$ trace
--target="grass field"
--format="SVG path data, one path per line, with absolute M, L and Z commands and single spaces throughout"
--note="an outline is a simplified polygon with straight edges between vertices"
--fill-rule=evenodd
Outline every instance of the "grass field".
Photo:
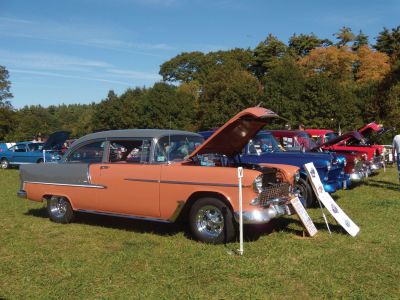
M 362 230 L 355 239 L 345 233 L 334 221 L 332 217 L 328 217 L 333 233 L 329 236 L 318 208 L 308 210 L 320 232 L 313 238 L 304 238 L 297 216 L 282 218 L 270 225 L 264 227 L 262 236 L 257 240 L 245 243 L 245 253 L 243 257 L 230 254 L 239 244 L 217 245 L 206 245 L 190 240 L 180 226 L 167 225 L 80 214 L 74 223 L 66 225 L 55 224 L 48 220 L 45 208 L 42 204 L 16 198 L 19 183 L 17 170 L 0 170 L 0 298 L 12 299 L 45 298 L 83 299 L 104 298 L 178 299 L 228 299 L 233 298 L 250 299 L 293 298 L 297 299 L 322 298 L 400 298 L 400 218 L 400 187 L 395 169 L 392 167 L 351 190 L 337 192 L 334 199 Z

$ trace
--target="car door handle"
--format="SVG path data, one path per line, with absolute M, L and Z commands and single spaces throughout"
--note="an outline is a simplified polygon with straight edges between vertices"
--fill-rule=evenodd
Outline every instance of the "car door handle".
M 111 168 L 108 166 L 100 166 L 100 170 L 107 169 Z

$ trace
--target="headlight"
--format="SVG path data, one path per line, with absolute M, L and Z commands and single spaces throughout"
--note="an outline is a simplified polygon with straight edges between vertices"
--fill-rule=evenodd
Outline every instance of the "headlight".
M 300 174 L 299 171 L 297 171 L 294 176 L 295 182 L 298 182 L 300 178 Z
M 332 163 L 330 162 L 328 162 L 327 167 L 328 172 L 330 169 L 331 171 L 332 165 Z
M 347 161 L 345 157 L 343 161 L 344 166 L 347 166 Z
M 260 175 L 256 177 L 253 183 L 253 190 L 257 193 L 261 193 L 263 190 L 263 177 L 264 176 Z

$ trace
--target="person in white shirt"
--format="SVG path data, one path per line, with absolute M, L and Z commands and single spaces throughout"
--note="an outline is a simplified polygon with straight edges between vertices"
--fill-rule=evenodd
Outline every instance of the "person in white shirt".
M 397 163 L 397 166 L 399 178 L 399 183 L 400 181 L 400 134 L 399 134 L 394 137 L 392 146 L 393 146 L 392 152 L 393 150 L 393 156 L 395 159 Z

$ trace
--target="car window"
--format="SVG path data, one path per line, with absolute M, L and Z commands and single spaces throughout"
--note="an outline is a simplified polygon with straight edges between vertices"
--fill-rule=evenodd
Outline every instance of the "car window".
M 25 144 L 18 144 L 14 146 L 9 149 L 10 151 L 17 152 L 26 152 L 26 148 Z
M 110 141 L 110 149 L 109 154 L 108 161 L 112 163 L 149 163 L 150 153 L 150 148 L 151 142 L 148 138 L 143 140 L 128 140 Z
M 187 158 L 188 155 L 194 151 L 196 147 L 200 145 L 204 140 L 202 137 L 194 136 L 174 135 L 176 136 L 168 136 L 161 138 L 158 142 L 155 150 L 154 159 L 155 163 L 161 163 L 169 161 L 181 161 Z
M 33 151 L 31 152 L 38 151 L 42 151 L 43 149 L 43 145 L 45 144 L 41 143 L 32 143 L 28 145 L 29 151 Z
M 101 162 L 103 157 L 104 149 L 105 142 L 99 141 L 100 142 L 96 142 L 88 144 L 87 144 L 77 149 L 70 154 L 67 159 L 68 162 L 77 163 L 94 163 Z
M 249 143 L 249 154 L 258 154 L 273 152 L 279 152 L 284 151 L 277 140 L 276 140 L 272 134 L 266 133 L 262 133 L 255 136 Z

